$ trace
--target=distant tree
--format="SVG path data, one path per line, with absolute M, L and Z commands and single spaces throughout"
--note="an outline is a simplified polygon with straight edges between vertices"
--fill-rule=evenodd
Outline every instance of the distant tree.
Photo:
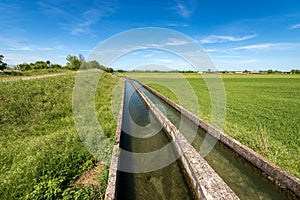
M 292 69 L 291 72 L 293 74 L 300 74 L 300 70 L 296 69 Z
M 47 62 L 41 61 L 37 61 L 32 65 L 31 69 L 46 69 L 47 67 Z
M 4 56 L 2 55 L 0 55 L 0 70 L 3 70 L 7 68 L 7 63 L 3 62 Z
M 35 70 L 44 69 L 48 68 L 49 64 L 50 61 L 45 61 L 47 62 L 41 61 L 36 61 L 35 63 L 31 63 L 29 64 L 25 63 L 17 65 L 17 67 L 15 68 L 22 70 L 22 71 L 29 70 Z M 58 64 L 51 64 L 51 67 L 56 68 L 62 68 L 62 66 Z
M 120 69 L 116 71 L 122 73 L 127 71 Z
M 105 71 L 109 73 L 113 73 L 114 72 L 113 68 L 106 68 L 106 70 Z
M 268 74 L 273 74 L 275 72 L 271 69 L 270 69 L 268 70 L 267 71 Z
M 66 59 L 67 61 L 67 68 L 71 69 L 72 70 L 79 70 L 80 67 L 82 63 L 77 56 L 68 55 Z
M 28 70 L 32 69 L 31 68 L 30 64 L 24 63 L 23 64 L 19 64 L 18 67 L 19 69 L 23 71 Z
M 51 63 L 48 59 L 48 61 L 46 61 L 47 65 L 47 68 L 50 68 L 51 67 Z
M 93 69 L 99 69 L 105 71 L 106 71 L 107 68 L 104 66 L 100 64 L 99 63 L 98 61 L 94 60 L 90 61 L 89 62 L 89 63 Z
M 62 68 L 62 66 L 58 64 L 51 64 L 51 67 L 54 68 Z

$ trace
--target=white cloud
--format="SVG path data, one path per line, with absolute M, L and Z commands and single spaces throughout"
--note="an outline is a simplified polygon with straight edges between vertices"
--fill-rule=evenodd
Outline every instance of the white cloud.
M 202 49 L 206 52 L 217 52 L 219 50 L 215 49 Z
M 190 42 L 185 40 L 181 40 L 174 38 L 169 38 L 167 42 L 164 44 L 167 46 L 179 46 L 189 44 Z
M 167 25 L 165 26 L 174 27 L 189 27 L 189 25 L 187 24 L 182 24 L 172 23 L 168 23 L 164 25 Z
M 27 45 L 23 44 L 23 42 L 15 39 L 11 39 L 6 37 L 6 38 L 0 36 L 0 44 L 3 50 L 8 50 L 13 51 L 11 50 L 22 51 L 31 51 L 33 50 L 32 47 Z
M 275 46 L 273 45 L 275 44 L 269 43 L 265 43 L 261 44 L 257 44 L 244 46 L 234 48 L 231 50 L 257 50 L 264 49 L 268 49 Z
M 155 54 L 149 53 L 151 54 L 147 54 L 143 57 L 147 58 L 151 57 Z
M 37 45 L 27 45 L 28 42 L 26 42 L 21 40 L 6 38 L 4 38 L 0 36 L 0 42 L 1 50 L 8 51 L 47 51 L 62 50 L 64 47 L 60 45 L 57 45 L 53 47 L 41 47 Z
M 33 51 L 32 47 L 26 46 L 23 46 L 19 47 L 15 47 L 8 49 L 10 50 L 23 51 Z
M 72 16 L 71 14 L 64 9 L 63 8 L 59 8 L 59 6 L 54 4 L 54 5 L 49 3 L 49 1 L 41 1 L 37 2 L 38 5 L 40 10 L 45 14 L 49 16 L 55 17 L 57 16 L 65 18 L 71 18 Z
M 232 50 L 289 50 L 293 49 L 298 48 L 300 47 L 300 43 L 260 43 L 262 44 L 258 44 L 243 46 L 230 49 Z
M 19 53 L 7 53 L 3 56 L 5 56 L 5 62 L 6 62 L 10 65 L 15 65 L 26 62 L 27 63 L 36 62 L 34 61 L 41 60 L 45 60 L 45 59 L 41 57 L 35 56 L 26 55 L 26 56 L 18 54 Z
M 176 0 L 176 5 L 171 9 L 175 9 L 179 15 L 185 18 L 189 18 L 196 8 L 197 6 L 197 1 L 195 0 L 184 1 L 180 0 Z
M 257 37 L 256 36 L 256 35 L 237 36 L 226 36 L 220 35 L 222 36 L 213 35 L 211 35 L 205 38 L 200 40 L 199 42 L 202 44 L 220 43 L 227 42 L 234 42 L 246 40 L 253 38 Z
M 292 29 L 299 29 L 300 27 L 300 23 L 293 25 L 289 28 Z

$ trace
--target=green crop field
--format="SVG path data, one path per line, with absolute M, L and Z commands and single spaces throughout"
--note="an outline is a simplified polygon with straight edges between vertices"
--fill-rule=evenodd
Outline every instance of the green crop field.
M 238 75 L 229 74 L 227 75 L 221 75 L 225 87 L 226 95 L 226 117 L 224 129 L 226 133 L 242 143 L 246 145 L 277 165 L 300 178 L 300 125 L 299 121 L 300 117 L 300 75 L 283 75 L 279 74 L 271 75 Z M 185 91 L 181 86 L 178 78 L 178 74 L 162 73 L 129 73 L 125 75 L 144 81 L 153 81 L 149 85 L 169 98 L 177 102 L 178 97 L 169 89 L 163 86 L 172 83 L 178 90 Z M 209 92 L 205 83 L 200 74 L 184 74 L 183 76 L 192 87 L 198 99 L 200 109 L 199 116 L 210 123 L 211 111 L 211 101 Z M 194 112 L 193 107 L 187 104 L 184 107 Z M 187 92 L 185 95 L 190 96 Z
M 96 161 L 94 157 L 87 151 L 76 132 L 72 112 L 72 96 L 75 74 L 70 74 L 59 76 L 40 79 L 21 81 L 0 82 L 0 172 L 0 199 L 87 199 L 102 198 L 105 188 L 107 177 L 107 168 L 101 171 L 98 178 L 102 185 L 98 188 L 87 186 L 82 186 L 74 185 L 75 181 L 85 172 L 94 167 Z M 96 94 L 96 109 L 98 118 L 105 133 L 113 140 L 116 127 L 116 122 L 111 110 L 111 96 L 118 79 L 108 74 L 104 73 L 100 81 Z M 122 94 L 113 96 L 116 98 L 120 98 Z

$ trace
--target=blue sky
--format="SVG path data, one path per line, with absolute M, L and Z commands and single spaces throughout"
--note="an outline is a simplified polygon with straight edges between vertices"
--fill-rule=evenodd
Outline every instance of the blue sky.
M 108 1 L 100 0 L 89 1 L 77 0 L 54 0 L 50 1 L 42 0 L 35 1 L 29 0 L 14 1 L 2 0 L 0 4 L 0 18 L 1 22 L 0 37 L 0 54 L 5 55 L 5 61 L 9 64 L 16 64 L 26 62 L 34 62 L 38 60 L 49 60 L 55 63 L 65 64 L 65 59 L 68 54 L 76 55 L 81 54 L 87 57 L 92 50 L 100 43 L 113 35 L 133 28 L 154 27 L 168 28 L 183 33 L 196 41 L 208 54 L 219 70 L 254 70 L 264 70 L 269 68 L 288 71 L 294 68 L 300 68 L 300 0 L 204 0 L 190 0 L 186 1 L 180 0 L 164 1 L 160 0 L 144 1 L 131 0 L 127 1 L 115 0 Z M 155 63 L 176 66 L 180 60 L 166 53 L 157 53 L 148 50 L 140 53 L 135 52 L 115 62 L 112 67 L 129 69 L 129 66 Z

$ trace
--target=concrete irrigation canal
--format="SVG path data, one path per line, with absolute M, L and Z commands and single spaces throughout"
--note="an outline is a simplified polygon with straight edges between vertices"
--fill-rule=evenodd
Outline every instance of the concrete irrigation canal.
M 256 153 L 200 119 L 147 86 L 137 81 L 127 79 L 125 84 L 122 107 L 120 113 L 113 156 L 110 169 L 109 181 L 106 193 L 106 199 L 180 199 L 276 199 L 280 200 L 287 199 L 300 199 L 300 180 L 270 163 Z M 217 132 L 220 136 L 218 141 L 212 150 L 203 158 L 198 151 L 203 143 L 204 138 L 208 134 L 214 137 Z M 196 134 L 192 138 L 190 134 L 196 130 Z M 171 160 L 172 162 L 165 164 L 166 160 Z

